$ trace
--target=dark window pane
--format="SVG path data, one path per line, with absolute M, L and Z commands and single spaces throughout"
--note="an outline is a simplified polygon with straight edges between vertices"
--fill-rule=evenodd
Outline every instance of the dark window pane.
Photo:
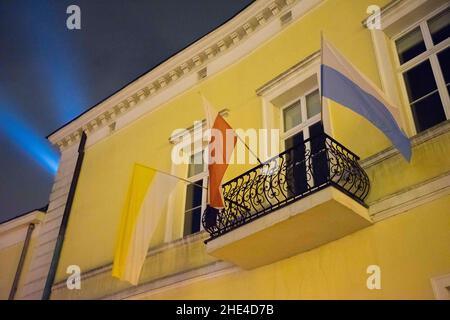
M 310 138 L 311 157 L 312 161 L 312 170 L 314 181 L 314 186 L 318 187 L 327 181 L 328 173 L 328 168 L 326 151 L 325 146 L 325 139 L 323 127 L 322 122 L 318 122 L 309 128 L 311 140 Z
M 195 233 L 199 231 L 200 231 L 200 226 L 201 208 L 197 208 L 192 210 L 185 213 L 184 228 L 184 236 Z
M 318 122 L 310 126 L 309 131 L 311 139 L 312 138 L 318 136 L 322 136 L 324 132 L 324 131 L 323 127 L 322 122 Z
M 400 63 L 402 64 L 410 60 L 420 54 L 426 51 L 425 43 L 424 43 L 421 31 L 419 26 L 396 41 L 396 46 L 399 58 Z
M 403 75 L 410 103 L 412 103 L 416 100 L 432 92 L 437 89 L 436 83 L 434 77 L 429 60 L 427 60 L 409 70 L 404 73 Z
M 428 21 L 429 28 L 434 44 L 437 44 L 445 40 L 449 37 L 450 33 L 450 9 L 447 9 L 442 12 Z
M 447 90 L 449 90 L 450 78 L 450 48 L 448 48 L 443 51 L 439 53 L 437 55 L 444 78 L 445 82 L 447 86 Z
M 285 148 L 286 150 L 291 148 L 299 144 L 302 144 L 304 140 L 303 139 L 303 132 L 300 132 L 291 137 L 286 139 L 285 142 Z
M 411 106 L 413 115 L 415 122 L 417 131 L 420 132 L 425 130 L 441 122 L 446 120 L 445 114 L 443 108 L 440 97 L 438 91 Z
M 288 197 L 290 197 L 301 194 L 308 190 L 307 178 L 306 174 L 305 151 L 304 139 L 303 132 L 300 132 L 295 135 L 285 140 L 285 148 L 290 150 L 286 154 L 286 179 L 288 191 Z
M 199 180 L 195 182 L 195 186 L 194 184 L 189 184 L 187 187 L 186 192 L 186 196 L 185 209 L 186 211 L 190 209 L 194 208 L 198 206 L 201 206 L 202 202 L 202 188 L 200 187 L 202 184 L 202 180 Z

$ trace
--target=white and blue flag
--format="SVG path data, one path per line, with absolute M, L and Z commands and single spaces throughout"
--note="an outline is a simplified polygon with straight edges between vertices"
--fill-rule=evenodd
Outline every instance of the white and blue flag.
M 399 115 L 398 108 L 390 103 L 382 91 L 360 72 L 341 54 L 327 41 L 323 38 L 322 43 L 321 85 L 322 96 L 350 109 L 367 119 L 387 136 L 407 161 L 411 159 L 411 144 L 408 138 L 400 128 L 398 123 Z

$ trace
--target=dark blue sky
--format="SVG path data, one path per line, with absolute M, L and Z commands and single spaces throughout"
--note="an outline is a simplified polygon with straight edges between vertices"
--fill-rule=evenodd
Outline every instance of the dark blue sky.
M 0 0 L 0 222 L 30 210 L 46 205 L 56 169 L 59 154 L 44 138 L 48 134 L 116 91 L 146 71 L 154 67 L 178 51 L 223 23 L 247 6 L 252 0 L 175 0 L 169 1 L 147 0 Z M 81 30 L 67 30 L 66 25 L 66 7 L 76 3 L 81 9 Z

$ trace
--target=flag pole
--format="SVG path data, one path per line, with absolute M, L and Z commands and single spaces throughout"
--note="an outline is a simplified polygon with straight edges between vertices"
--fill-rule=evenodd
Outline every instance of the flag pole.
M 319 88 L 320 94 L 321 114 L 321 118 L 322 126 L 324 126 L 323 117 L 324 110 L 323 99 L 323 74 L 322 70 L 323 62 L 323 30 L 320 30 L 320 90 Z
M 176 178 L 182 181 L 204 189 L 208 190 L 208 187 L 205 187 L 196 183 L 190 181 L 181 177 L 165 172 L 150 166 L 145 166 L 148 168 L 156 171 L 162 174 Z M 247 210 L 249 210 L 248 208 L 228 198 L 224 197 L 224 199 L 238 206 L 242 207 Z M 206 195 L 209 197 L 209 194 Z
M 208 189 L 208 188 L 198 184 L 190 181 L 187 179 L 171 174 L 167 172 L 163 171 L 160 170 L 150 166 L 145 166 L 148 167 L 150 169 L 154 170 L 162 174 L 173 177 L 174 178 L 178 179 L 189 184 L 196 185 L 194 186 L 200 187 L 204 189 Z
M 251 150 L 244 140 L 233 130 L 234 135 L 240 140 L 251 154 L 256 158 L 260 165 L 262 162 L 259 158 L 255 153 L 253 150 Z M 208 115 L 206 115 L 206 118 L 207 126 L 211 128 L 212 126 L 212 125 L 208 120 Z M 200 91 L 196 92 L 204 99 L 206 100 L 206 98 Z
M 259 163 L 259 164 L 263 164 L 262 163 L 258 156 L 253 152 L 242 138 L 233 130 L 233 131 L 235 135 L 244 145 L 252 155 L 256 158 Z

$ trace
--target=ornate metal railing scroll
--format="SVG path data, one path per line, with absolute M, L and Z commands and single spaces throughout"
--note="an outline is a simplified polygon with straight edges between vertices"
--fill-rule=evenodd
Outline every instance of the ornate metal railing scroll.
M 250 170 L 223 184 L 223 193 L 226 207 L 220 210 L 206 210 L 202 219 L 203 226 L 209 232 L 211 239 L 215 238 L 240 226 L 320 190 L 328 186 L 332 185 L 363 205 L 370 188 L 368 176 L 360 166 L 358 162 L 359 158 L 344 146 L 326 134 L 323 134 L 306 140 L 301 144 L 287 150 Z

